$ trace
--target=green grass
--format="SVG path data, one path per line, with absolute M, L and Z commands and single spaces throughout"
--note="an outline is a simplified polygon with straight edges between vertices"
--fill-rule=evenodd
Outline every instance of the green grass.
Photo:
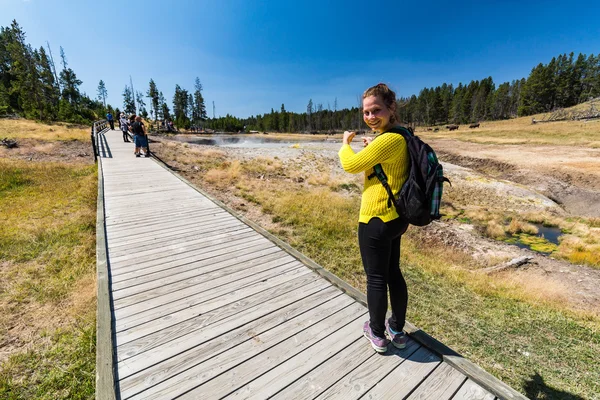
M 0 160 L 0 263 L 4 266 L 0 271 L 0 307 L 3 311 L 0 317 L 0 344 L 12 341 L 21 345 L 0 364 L 0 399 L 74 399 L 93 398 L 95 381 L 95 284 L 95 233 L 97 178 L 96 165 L 73 165 L 57 163 L 30 163 L 13 160 Z M 37 333 L 20 338 L 20 332 L 9 332 L 6 327 L 14 326 L 18 320 L 18 325 Z
M 93 399 L 95 394 L 95 317 L 93 312 L 79 320 L 75 326 L 68 329 L 60 329 L 48 334 L 49 344 L 11 356 L 0 368 L 0 398 L 8 400 L 17 399 Z

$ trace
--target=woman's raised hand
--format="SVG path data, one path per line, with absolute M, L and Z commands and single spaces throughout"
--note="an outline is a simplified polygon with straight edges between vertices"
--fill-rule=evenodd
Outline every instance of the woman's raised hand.
M 356 134 L 356 132 L 345 131 L 343 135 L 343 144 L 350 144 L 355 136 Z

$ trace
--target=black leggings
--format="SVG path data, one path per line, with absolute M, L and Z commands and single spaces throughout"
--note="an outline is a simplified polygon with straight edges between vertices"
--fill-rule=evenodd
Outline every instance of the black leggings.
M 127 131 L 122 131 L 123 135 L 123 140 L 127 142 L 129 141 L 129 135 Z
M 108 121 L 109 123 L 112 131 L 113 129 L 114 131 L 114 120 L 110 120 Z
M 392 315 L 390 321 L 390 326 L 393 330 L 398 332 L 402 331 L 405 321 L 408 297 L 407 286 L 400 270 L 400 247 L 401 235 L 407 230 L 408 224 L 400 219 L 396 219 L 385 223 L 380 218 L 372 218 L 368 224 L 359 223 L 358 234 L 360 251 L 367 279 L 367 299 L 370 318 L 370 324 L 373 334 L 379 337 L 384 337 L 385 325 L 385 318 L 388 303 L 387 292 L 389 286 Z

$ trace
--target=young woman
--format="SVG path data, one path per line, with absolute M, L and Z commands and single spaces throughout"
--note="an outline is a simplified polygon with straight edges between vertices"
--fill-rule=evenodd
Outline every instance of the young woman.
M 398 192 L 408 176 L 410 165 L 408 150 L 404 138 L 398 134 L 386 133 L 391 128 L 399 125 L 396 115 L 396 95 L 387 85 L 381 83 L 366 90 L 363 95 L 363 119 L 370 128 L 379 134 L 374 139 L 367 137 L 363 138 L 364 149 L 355 154 L 350 144 L 356 132 L 344 132 L 343 145 L 339 152 L 342 167 L 349 173 L 358 173 L 363 172 L 365 177 L 359 218 L 358 237 L 361 256 L 367 279 L 367 298 L 370 320 L 365 322 L 363 329 L 365 336 L 376 351 L 382 353 L 386 351 L 390 340 L 395 347 L 402 348 L 406 347 L 407 337 L 403 331 L 406 313 L 408 296 L 406 284 L 399 267 L 401 235 L 406 231 L 408 224 L 400 218 L 394 206 L 388 206 L 388 195 L 383 186 L 375 176 L 369 179 L 375 165 L 380 164 L 387 176 L 389 185 L 394 193 Z M 390 320 L 385 320 L 388 302 L 388 287 L 392 312 Z M 386 339 L 386 331 L 390 339 Z

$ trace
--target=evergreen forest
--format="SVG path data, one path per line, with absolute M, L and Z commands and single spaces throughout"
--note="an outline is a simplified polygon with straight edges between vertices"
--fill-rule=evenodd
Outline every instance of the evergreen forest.
M 570 54 L 557 55 L 546 64 L 541 63 L 533 67 L 528 77 L 496 85 L 491 76 L 455 86 L 451 83 L 423 89 L 416 95 L 397 99 L 400 120 L 413 126 L 474 123 L 489 120 L 499 120 L 531 115 L 571 106 L 600 96 L 600 55 Z M 26 42 L 26 34 L 14 20 L 10 27 L 0 27 L 0 115 L 18 115 L 29 119 L 86 123 L 102 118 L 109 111 L 116 115 L 121 111 L 105 102 L 108 94 L 104 80 L 99 80 L 96 98 L 80 92 L 81 81 L 69 66 L 64 49 L 60 47 L 60 62 L 58 70 L 50 46 L 35 48 Z M 156 122 L 172 120 L 179 129 L 210 129 L 229 132 L 248 131 L 293 132 L 329 132 L 353 129 L 363 130 L 361 110 L 357 107 L 338 109 L 337 98 L 326 105 L 309 100 L 304 113 L 287 111 L 284 104 L 264 114 L 243 118 L 230 115 L 210 119 L 207 111 L 200 79 L 196 77 L 192 92 L 176 84 L 171 108 L 154 80 L 150 80 L 146 94 L 134 90 L 131 82 L 124 87 L 122 110 L 129 114 L 139 114 Z

